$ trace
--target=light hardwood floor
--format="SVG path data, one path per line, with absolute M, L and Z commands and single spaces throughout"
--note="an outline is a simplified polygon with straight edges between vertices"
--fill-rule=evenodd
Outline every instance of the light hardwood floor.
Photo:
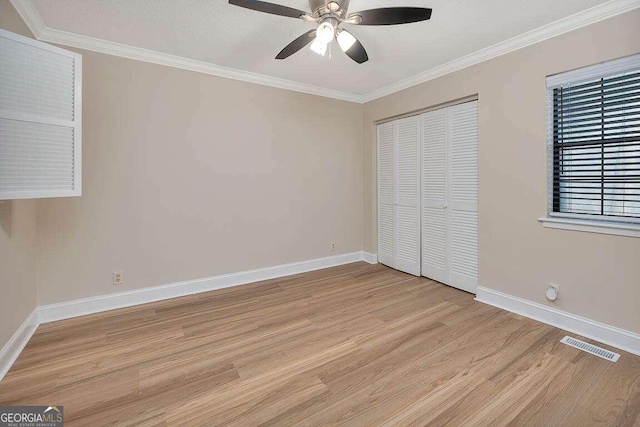
M 615 364 L 559 343 L 564 331 L 473 301 L 473 296 L 426 279 L 409 276 L 379 265 L 358 263 L 326 270 L 42 325 L 0 385 L 0 405 L 64 405 L 66 425 L 284 425 L 288 426 L 347 425 L 351 426 L 424 425 L 479 426 L 486 425 L 575 426 L 640 424 L 640 357 L 623 352 Z

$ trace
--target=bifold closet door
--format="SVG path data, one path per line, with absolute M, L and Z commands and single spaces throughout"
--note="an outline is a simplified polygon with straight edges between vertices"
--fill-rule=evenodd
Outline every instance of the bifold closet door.
M 475 294 L 478 283 L 478 116 L 477 101 L 455 105 L 448 108 L 450 175 L 449 193 L 450 237 L 450 262 L 449 285 Z
M 383 264 L 393 267 L 395 267 L 395 169 L 394 165 L 395 159 L 394 126 L 393 122 L 389 122 L 377 126 L 377 142 L 378 149 L 377 153 L 378 163 L 378 261 Z
M 421 276 L 420 253 L 420 148 L 420 116 L 415 116 L 395 121 L 396 145 L 396 190 L 395 213 L 396 237 L 396 269 L 418 276 Z
M 447 237 L 448 221 L 446 213 L 447 205 L 447 160 L 446 151 L 447 109 L 441 109 L 421 115 L 422 131 L 422 223 L 422 275 L 444 283 L 448 283 L 448 271 L 447 262 L 448 258 Z
M 391 267 L 417 276 L 421 275 L 420 249 L 420 120 L 418 115 L 378 126 L 378 257 L 380 262 Z
M 426 113 L 421 116 L 422 136 L 422 275 L 475 294 L 478 283 L 478 136 L 477 101 L 474 101 Z

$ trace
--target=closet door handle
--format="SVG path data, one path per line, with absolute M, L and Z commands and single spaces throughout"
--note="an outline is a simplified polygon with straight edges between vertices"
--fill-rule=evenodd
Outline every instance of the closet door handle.
M 443 206 L 444 209 L 447 209 L 448 208 L 448 204 L 445 203 Z

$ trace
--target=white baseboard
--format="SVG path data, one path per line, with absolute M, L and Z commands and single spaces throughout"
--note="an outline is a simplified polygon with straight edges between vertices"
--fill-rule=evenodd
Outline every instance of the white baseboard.
M 476 300 L 541 322 L 600 342 L 636 355 L 640 355 L 640 334 L 635 333 L 566 312 L 497 291 L 483 287 L 477 287 Z
M 38 307 L 40 323 L 46 323 L 91 314 L 184 296 L 281 277 L 362 261 L 370 262 L 370 255 L 360 251 L 356 252 L 299 262 L 241 272 L 186 281 L 129 291 L 82 299 L 42 306 Z
M 266 280 L 362 261 L 375 263 L 375 255 L 360 251 L 351 253 L 235 273 L 228 274 L 180 282 L 159 286 L 47 305 L 37 307 L 25 321 L 2 349 L 0 353 L 0 381 L 9 370 L 37 328 L 40 324 L 153 302 Z
M 378 263 L 377 254 L 365 252 L 362 252 L 363 256 L 363 261 L 364 261 L 370 264 L 376 264 Z
M 361 251 L 345 254 L 270 267 L 153 287 L 37 307 L 0 351 L 0 381 L 8 371 L 37 328 L 39 324 L 122 308 L 219 289 L 322 269 L 360 261 L 364 261 L 372 264 L 377 263 L 377 255 Z M 476 299 L 481 302 L 549 324 L 634 354 L 640 355 L 640 335 L 539 304 L 483 287 L 478 287 Z
M 38 310 L 36 307 L 0 351 L 0 380 L 2 380 L 29 341 L 39 325 L 38 316 Z

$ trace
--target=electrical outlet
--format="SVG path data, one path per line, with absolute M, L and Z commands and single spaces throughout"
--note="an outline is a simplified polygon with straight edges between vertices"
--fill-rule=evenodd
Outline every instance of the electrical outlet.
M 330 245 L 330 249 L 332 252 L 336 250 L 336 244 L 335 242 L 331 242 Z
M 123 284 L 124 279 L 123 272 L 121 271 L 117 272 L 113 272 L 113 285 L 119 285 Z

